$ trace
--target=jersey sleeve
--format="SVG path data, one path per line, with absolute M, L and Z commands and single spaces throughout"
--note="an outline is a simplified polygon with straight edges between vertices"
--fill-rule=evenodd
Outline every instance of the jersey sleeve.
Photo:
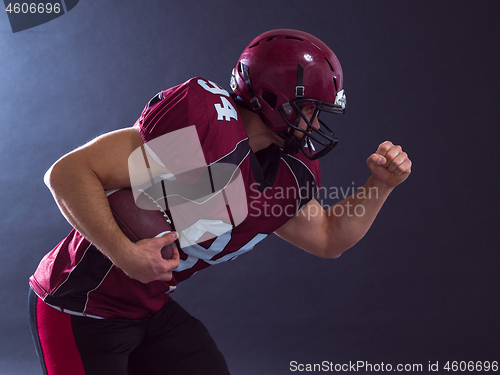
M 140 130 L 141 137 L 143 138 L 144 142 L 148 142 L 165 134 L 194 125 L 198 127 L 202 126 L 207 123 L 206 113 L 203 109 L 204 105 L 202 98 L 197 93 L 193 85 L 194 78 L 182 84 L 160 92 L 148 102 L 136 123 Z

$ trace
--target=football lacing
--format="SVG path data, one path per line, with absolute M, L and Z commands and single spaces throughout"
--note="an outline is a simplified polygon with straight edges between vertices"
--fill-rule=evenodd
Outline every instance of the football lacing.
M 139 192 L 142 193 L 148 197 L 157 207 L 163 215 L 168 223 L 170 224 L 172 223 L 169 217 L 164 209 L 158 204 L 156 200 L 142 189 L 139 189 Z

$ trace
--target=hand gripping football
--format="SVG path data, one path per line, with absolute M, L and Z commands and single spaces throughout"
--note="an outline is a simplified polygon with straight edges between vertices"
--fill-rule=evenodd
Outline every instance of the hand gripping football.
M 118 225 L 123 232 L 131 241 L 135 242 L 144 239 L 159 237 L 172 231 L 170 220 L 166 214 L 160 210 L 159 206 L 156 204 L 144 194 L 139 197 L 141 200 L 141 206 L 149 209 L 140 208 L 135 202 L 132 190 L 129 187 L 116 190 L 108 191 L 107 194 L 109 204 L 114 217 Z M 174 244 L 165 246 L 161 250 L 161 254 L 164 259 L 171 259 L 173 255 L 173 250 Z

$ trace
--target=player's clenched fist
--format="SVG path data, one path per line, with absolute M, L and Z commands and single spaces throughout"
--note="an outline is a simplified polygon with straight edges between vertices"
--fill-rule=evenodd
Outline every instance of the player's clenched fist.
M 403 151 L 401 146 L 394 145 L 391 141 L 386 141 L 380 144 L 376 152 L 367 159 L 367 165 L 371 170 L 373 178 L 389 187 L 394 187 L 403 182 L 408 177 L 411 172 L 412 163 L 407 154 Z

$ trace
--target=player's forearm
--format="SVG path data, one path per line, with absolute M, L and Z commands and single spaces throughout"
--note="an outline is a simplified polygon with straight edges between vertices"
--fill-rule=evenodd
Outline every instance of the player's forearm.
M 112 215 L 103 186 L 98 177 L 85 163 L 76 156 L 71 154 L 64 157 L 54 164 L 45 175 L 45 182 L 51 191 L 57 204 L 67 221 L 86 238 L 96 246 L 115 263 L 119 254 L 131 244 L 118 227 Z
M 324 250 L 327 257 L 337 257 L 345 251 L 355 245 L 358 241 L 362 239 L 373 223 L 377 215 L 392 189 L 381 184 L 376 184 L 371 176 L 364 185 L 353 195 L 332 206 L 327 210 L 328 218 L 328 233 L 330 238 L 328 241 L 329 247 Z

